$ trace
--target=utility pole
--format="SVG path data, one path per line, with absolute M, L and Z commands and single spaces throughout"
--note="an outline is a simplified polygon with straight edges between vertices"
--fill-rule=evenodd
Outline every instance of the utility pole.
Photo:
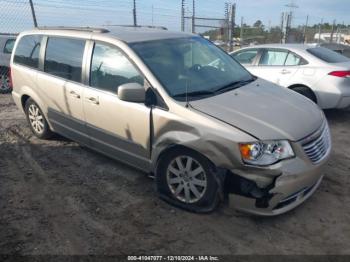
M 288 41 L 291 28 L 292 19 L 292 15 L 293 15 L 291 11 L 289 14 L 287 14 L 286 30 L 285 37 L 285 43 L 289 42 Z
M 282 19 L 283 19 L 282 26 L 285 21 L 285 28 L 283 36 L 282 41 L 283 44 L 287 43 L 290 29 L 291 23 L 291 13 L 284 13 Z
M 281 26 L 281 37 L 280 42 L 283 43 L 284 37 L 284 28 L 285 14 L 286 13 L 282 12 L 281 17 L 281 23 L 280 28 Z
M 333 41 L 334 32 L 335 30 L 335 26 L 336 20 L 333 20 L 332 29 L 330 40 L 330 43 L 334 42 Z
M 184 19 L 185 15 L 185 0 L 182 0 L 181 5 L 181 31 L 184 32 L 185 30 L 185 20 L 184 22 L 185 18 Z
M 319 26 L 318 42 L 318 44 L 320 44 L 321 38 L 322 26 L 323 22 L 323 18 L 322 17 L 321 22 Z
M 233 51 L 233 40 L 234 32 L 235 20 L 236 4 L 232 4 L 230 10 L 230 14 L 229 29 L 230 27 L 229 34 L 229 47 L 230 51 Z
M 229 40 L 230 28 L 230 4 L 227 2 L 225 2 L 225 25 L 223 25 L 227 28 L 225 28 L 225 32 L 223 34 L 222 40 Z
M 136 0 L 133 0 L 133 20 L 135 28 L 137 25 L 137 20 L 136 5 Z
M 154 7 L 152 3 L 152 26 L 154 26 Z
M 284 5 L 289 8 L 290 8 L 289 17 L 289 25 L 291 28 L 292 22 L 292 21 L 294 13 L 293 9 L 296 9 L 300 7 L 294 3 L 296 2 L 293 0 L 291 0 L 290 4 Z
M 309 15 L 307 15 L 306 20 L 305 27 L 304 25 L 303 38 L 303 42 L 306 43 L 306 32 L 308 25 Z
M 193 0 L 192 3 L 192 10 L 193 8 L 192 13 L 192 33 L 195 33 L 195 0 Z
M 33 19 L 34 27 L 38 27 L 36 16 L 34 8 L 33 2 L 34 1 L 30 0 L 29 1 L 30 6 Z
M 240 32 L 240 45 L 242 48 L 243 40 L 244 26 L 244 17 L 241 17 L 241 21 Z

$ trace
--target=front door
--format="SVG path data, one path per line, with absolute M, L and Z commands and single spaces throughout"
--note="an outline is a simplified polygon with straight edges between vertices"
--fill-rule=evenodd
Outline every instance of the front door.
M 90 76 L 90 87 L 85 89 L 83 99 L 85 118 L 92 145 L 96 149 L 112 157 L 128 163 L 136 167 L 143 169 L 148 169 L 150 165 L 150 119 L 151 109 L 143 103 L 137 103 L 121 101 L 117 95 L 118 86 L 127 83 L 137 82 L 145 86 L 144 78 L 124 54 L 123 52 L 116 47 L 111 45 L 97 42 L 94 47 L 91 61 Z

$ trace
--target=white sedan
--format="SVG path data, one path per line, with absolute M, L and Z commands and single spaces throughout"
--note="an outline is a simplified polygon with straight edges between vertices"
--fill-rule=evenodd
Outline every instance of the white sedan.
M 254 75 L 284 87 L 289 88 L 307 97 L 315 102 L 323 109 L 332 108 L 345 108 L 350 106 L 350 59 L 331 50 L 315 45 L 291 44 L 281 45 L 283 44 L 270 44 L 244 48 L 231 53 L 231 55 L 250 71 Z

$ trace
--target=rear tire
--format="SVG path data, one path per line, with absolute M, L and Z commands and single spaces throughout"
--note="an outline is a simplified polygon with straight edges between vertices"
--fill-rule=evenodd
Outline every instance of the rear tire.
M 316 96 L 313 91 L 309 88 L 305 86 L 295 86 L 297 87 L 293 87 L 292 90 L 308 98 L 312 101 L 317 104 L 317 100 Z
M 39 107 L 35 102 L 35 101 L 30 98 L 26 101 L 25 105 L 25 109 L 26 117 L 32 132 L 35 136 L 41 139 L 46 139 L 51 137 L 53 133 L 52 132 L 44 115 Z
M 181 149 L 175 149 L 165 154 L 159 161 L 156 173 L 156 183 L 158 192 L 161 198 L 167 202 L 173 205 L 192 212 L 205 213 L 215 210 L 221 200 L 218 193 L 219 189 L 218 182 L 215 176 L 214 168 L 210 161 L 201 155 L 191 150 Z

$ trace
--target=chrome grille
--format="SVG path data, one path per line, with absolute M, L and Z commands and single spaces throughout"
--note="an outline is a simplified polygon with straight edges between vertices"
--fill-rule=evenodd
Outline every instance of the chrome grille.
M 304 151 L 311 161 L 315 164 L 316 164 L 322 161 L 329 153 L 331 149 L 331 138 L 329 128 L 326 122 L 325 124 L 321 130 L 315 133 L 309 137 L 305 139 L 304 139 L 304 143 L 302 144 Z M 307 142 L 305 142 L 306 139 Z

